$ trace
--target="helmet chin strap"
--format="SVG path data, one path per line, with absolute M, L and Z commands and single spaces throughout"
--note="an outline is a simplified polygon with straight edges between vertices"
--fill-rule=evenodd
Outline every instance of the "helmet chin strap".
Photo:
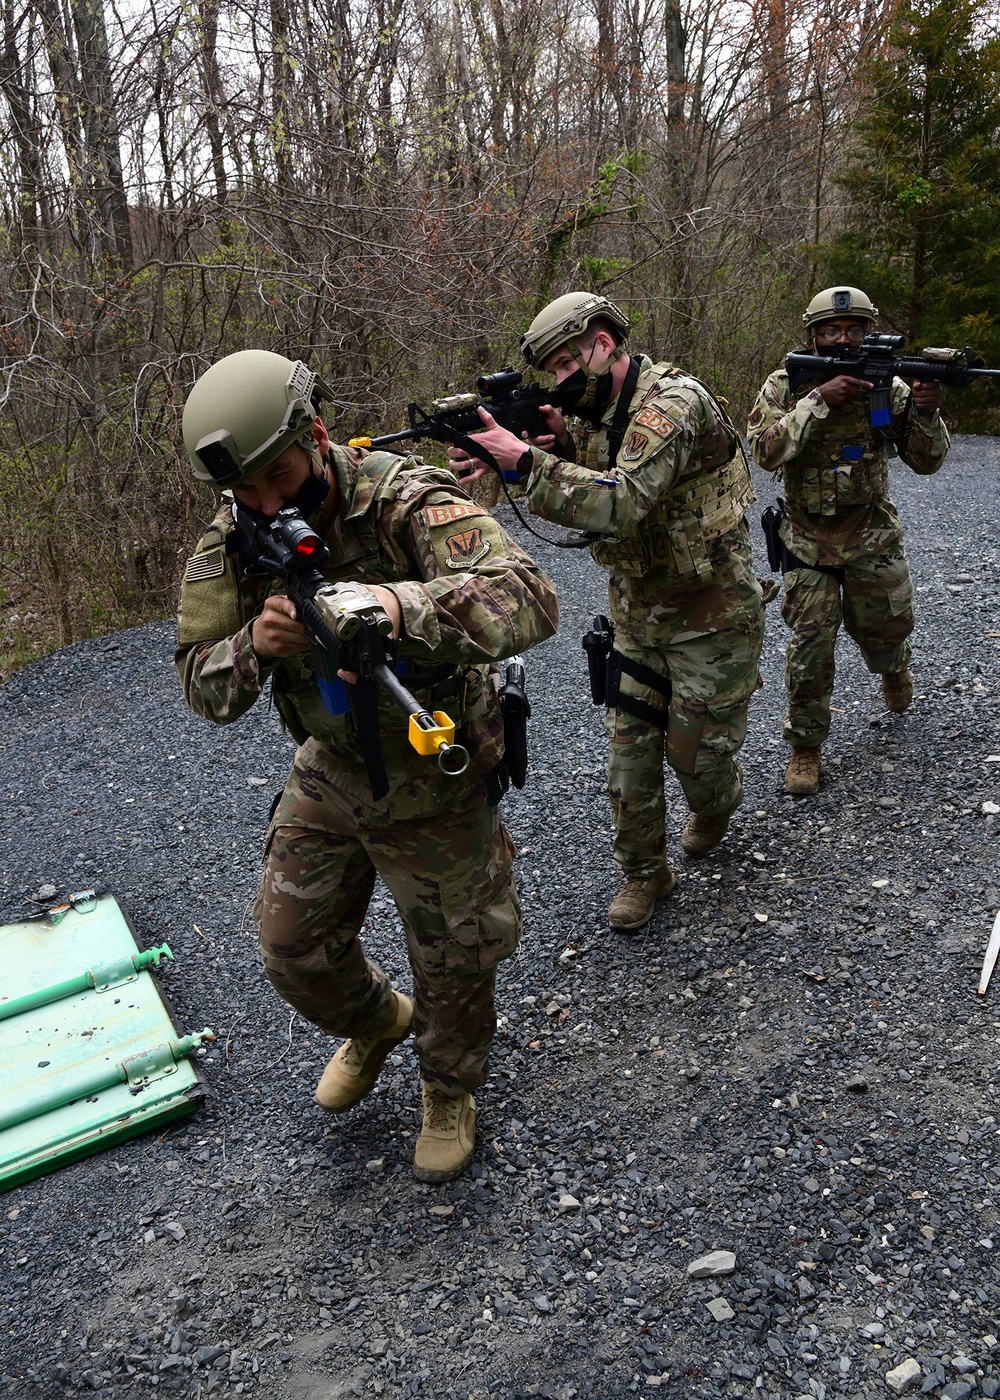
M 584 355 L 583 347 L 577 341 L 569 341 L 567 346 L 585 378 L 585 385 L 574 409 L 585 417 L 593 417 L 598 421 L 610 400 L 613 386 L 611 367 L 625 352 L 624 344 L 619 344 L 597 368 Z M 592 356 L 594 347 L 589 350 Z

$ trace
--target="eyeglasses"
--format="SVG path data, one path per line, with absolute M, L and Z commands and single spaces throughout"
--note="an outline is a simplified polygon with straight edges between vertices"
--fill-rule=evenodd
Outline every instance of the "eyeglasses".
M 817 329 L 814 336 L 817 340 L 832 342 L 846 339 L 851 345 L 860 345 L 867 333 L 866 329 L 862 328 L 845 329 L 832 325 Z

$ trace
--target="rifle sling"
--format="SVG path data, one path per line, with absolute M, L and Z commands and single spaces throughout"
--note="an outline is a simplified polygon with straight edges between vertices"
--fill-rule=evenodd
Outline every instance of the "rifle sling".
M 609 473 L 615 468 L 625 429 L 631 415 L 631 404 L 642 366 L 639 358 L 634 356 L 630 358 L 628 371 L 619 395 L 612 424 L 608 432 L 608 441 L 609 455 L 607 469 Z
M 350 703 L 352 717 L 365 765 L 373 800 L 378 801 L 388 793 L 389 787 L 380 738 L 378 718 L 378 687 L 373 680 L 360 676 L 355 684 L 346 687 Z

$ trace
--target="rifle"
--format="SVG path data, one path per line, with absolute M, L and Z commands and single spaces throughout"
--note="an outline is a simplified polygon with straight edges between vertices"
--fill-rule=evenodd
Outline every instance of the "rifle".
M 349 439 L 349 446 L 378 449 L 406 440 L 418 441 L 425 438 L 458 446 L 500 472 L 495 459 L 478 444 L 471 442 L 469 435 L 484 431 L 477 409 L 481 406 L 493 416 L 497 423 L 520 437 L 525 431 L 529 437 L 548 433 L 550 429 L 539 410 L 543 404 L 569 411 L 574 407 L 574 403 L 561 401 L 560 387 L 545 389 L 533 381 L 524 385 L 522 371 L 507 366 L 500 371 L 478 377 L 476 382 L 478 393 L 462 393 L 432 401 L 429 413 L 412 401 L 408 406 L 409 429 L 373 438 L 362 436 Z M 518 474 L 499 474 L 506 480 L 520 480 Z
M 289 507 L 268 518 L 234 501 L 232 511 L 239 538 L 246 577 L 276 576 L 282 580 L 309 638 L 316 677 L 325 709 L 334 714 L 344 713 L 343 691 L 347 698 L 363 755 L 374 801 L 389 792 L 379 736 L 376 688 L 381 687 L 409 718 L 408 741 L 421 756 L 437 756 L 439 769 L 448 776 L 464 774 L 471 761 L 467 749 L 454 743 L 455 725 L 443 711 L 429 713 L 403 685 L 393 669 L 400 651 L 391 639 L 392 623 L 374 595 L 358 583 L 329 583 L 319 567 L 331 561 L 330 551 L 297 511 Z M 338 675 L 339 670 L 358 672 L 358 683 L 344 686 Z
M 924 382 L 936 381 L 955 387 L 968 387 L 976 378 L 989 377 L 1000 378 L 1000 370 L 985 368 L 983 360 L 968 347 L 962 349 L 926 347 L 921 355 L 896 355 L 906 345 L 904 336 L 873 334 L 865 336 L 859 345 L 840 348 L 835 356 L 795 352 L 786 356 L 785 364 L 791 390 L 796 393 L 807 383 L 822 383 L 843 375 L 867 380 L 874 385 L 869 395 L 870 421 L 883 440 L 895 450 L 897 437 L 893 424 L 892 403 L 892 382 L 894 377 Z
M 573 412 L 579 396 L 579 388 L 567 390 L 560 386 L 545 390 L 534 382 L 523 384 L 521 371 L 508 367 L 480 377 L 476 380 L 478 393 L 458 394 L 432 401 L 429 414 L 415 402 L 408 405 L 409 429 L 376 437 L 360 436 L 349 438 L 349 446 L 378 450 L 400 441 L 429 439 L 456 446 L 493 469 L 499 477 L 508 503 L 519 521 L 533 536 L 559 548 L 587 548 L 596 536 L 586 532 L 563 540 L 554 540 L 538 531 L 525 519 L 509 492 L 507 484 L 521 482 L 520 472 L 503 472 L 494 456 L 469 435 L 485 431 L 477 410 L 480 406 L 492 414 L 497 423 L 520 437 L 524 431 L 530 437 L 549 433 L 548 423 L 539 410 L 542 405 L 550 405 L 565 413 Z

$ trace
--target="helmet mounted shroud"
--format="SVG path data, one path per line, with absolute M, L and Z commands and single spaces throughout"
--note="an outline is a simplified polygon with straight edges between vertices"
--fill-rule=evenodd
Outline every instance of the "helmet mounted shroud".
M 802 323 L 812 339 L 812 329 L 824 321 L 843 317 L 849 317 L 868 323 L 869 327 L 874 326 L 879 316 L 878 309 L 864 291 L 856 287 L 841 285 L 823 289 L 812 298 L 802 316 Z
M 198 380 L 185 406 L 185 438 L 196 476 L 220 487 L 230 487 L 262 471 L 291 444 L 305 442 L 317 417 L 320 401 L 333 398 L 330 388 L 304 363 L 263 351 L 243 351 L 224 357 Z M 213 421 L 221 425 L 204 434 L 198 428 Z

